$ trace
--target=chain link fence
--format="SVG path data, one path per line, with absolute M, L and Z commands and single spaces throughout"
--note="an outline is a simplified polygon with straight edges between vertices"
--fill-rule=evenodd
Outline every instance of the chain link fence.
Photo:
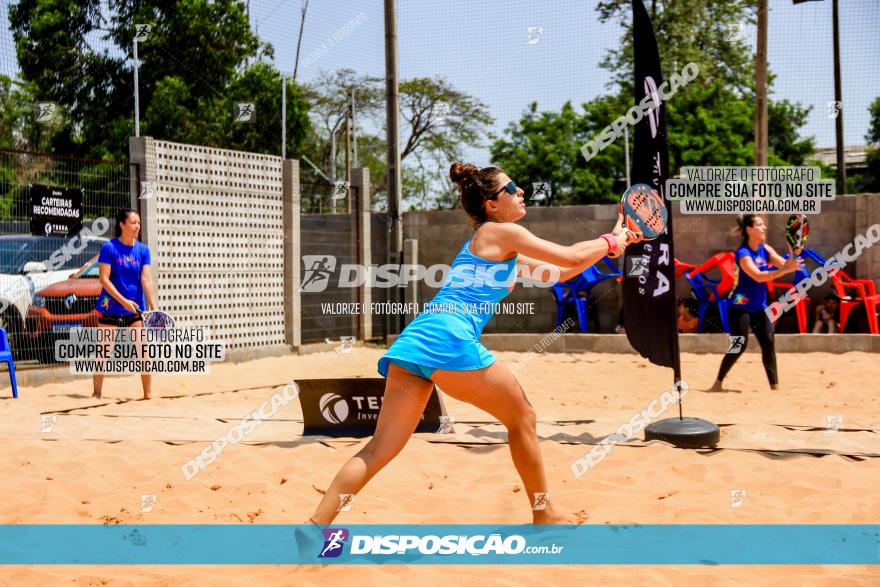
M 103 243 L 111 237 L 116 209 L 131 207 L 131 179 L 137 180 L 137 167 L 126 162 L 95 160 L 0 148 L 0 326 L 6 331 L 17 362 L 27 361 L 52 362 L 54 358 L 54 341 L 67 335 L 72 327 L 97 325 L 96 302 L 101 290 L 97 268 L 97 257 Z M 65 235 L 65 229 L 34 217 L 35 203 L 46 193 L 62 193 L 81 198 L 81 225 Z

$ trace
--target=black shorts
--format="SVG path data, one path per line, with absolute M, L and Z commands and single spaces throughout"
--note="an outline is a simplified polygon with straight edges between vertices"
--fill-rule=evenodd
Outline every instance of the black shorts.
M 101 325 L 121 327 L 129 327 L 133 324 L 142 320 L 141 316 L 137 314 L 123 316 L 119 316 L 107 314 L 102 314 L 98 319 L 98 324 Z

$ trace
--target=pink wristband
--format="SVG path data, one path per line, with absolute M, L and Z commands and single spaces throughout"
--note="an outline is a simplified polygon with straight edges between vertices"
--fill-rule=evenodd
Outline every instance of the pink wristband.
M 600 236 L 605 240 L 608 245 L 608 250 L 607 255 L 610 255 L 616 251 L 618 247 L 618 242 L 616 237 L 613 234 L 607 233 Z

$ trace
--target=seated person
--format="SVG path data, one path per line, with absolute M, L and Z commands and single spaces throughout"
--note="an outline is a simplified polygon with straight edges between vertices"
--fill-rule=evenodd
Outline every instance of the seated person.
M 678 306 L 678 317 L 677 321 L 679 333 L 694 333 L 698 332 L 698 325 L 699 323 L 698 312 L 695 306 L 694 300 L 684 299 L 680 299 Z
M 839 331 L 839 327 L 837 321 L 837 314 L 839 307 L 839 299 L 834 293 L 830 293 L 823 297 L 823 303 L 817 306 L 815 323 L 812 332 L 815 333 L 835 333 Z

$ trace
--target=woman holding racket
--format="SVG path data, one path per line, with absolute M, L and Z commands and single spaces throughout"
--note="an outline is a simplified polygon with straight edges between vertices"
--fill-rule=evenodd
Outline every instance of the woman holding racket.
M 765 311 L 767 304 L 767 282 L 798 270 L 799 262 L 796 254 L 791 254 L 787 260 L 782 258 L 770 245 L 765 243 L 767 228 L 765 222 L 760 216 L 748 214 L 738 218 L 738 225 L 742 238 L 741 247 L 735 252 L 736 274 L 734 285 L 728 297 L 732 303 L 729 312 L 730 335 L 744 337 L 736 352 L 729 351 L 723 358 L 716 381 L 709 391 L 722 391 L 722 381 L 747 347 L 749 328 L 754 333 L 761 347 L 763 364 L 771 389 L 778 390 L 778 376 L 774 340 L 774 327 Z M 770 270 L 771 265 L 779 268 Z
M 516 222 L 526 215 L 523 191 L 499 168 L 453 163 L 449 178 L 459 186 L 462 206 L 477 226 L 473 234 L 462 246 L 451 267 L 451 277 L 430 303 L 429 308 L 410 323 L 378 362 L 379 373 L 388 378 L 374 437 L 340 469 L 308 522 L 324 525 L 336 518 L 340 494 L 355 494 L 401 451 L 416 427 L 435 382 L 451 397 L 469 403 L 491 414 L 507 427 L 510 452 L 529 499 L 534 523 L 572 523 L 576 519 L 559 512 L 549 491 L 536 432 L 536 413 L 515 377 L 479 341 L 480 334 L 492 315 L 492 308 L 512 290 L 517 274 L 536 275 L 548 266 L 559 280 L 568 280 L 609 254 L 619 256 L 628 244 L 641 238 L 622 229 L 622 215 L 611 233 L 566 247 L 537 237 Z M 486 308 L 486 312 L 473 311 L 473 307 Z M 544 504 L 543 509 L 534 509 L 536 503 Z
M 141 313 L 145 308 L 145 295 L 150 310 L 157 308 L 150 268 L 151 259 L 149 247 L 136 239 L 140 230 L 140 218 L 136 211 L 124 208 L 116 214 L 115 237 L 104 244 L 99 255 L 99 280 L 103 288 L 96 303 L 96 309 L 99 314 L 98 325 L 106 330 L 107 338 L 112 339 L 112 329 L 117 328 L 135 329 L 144 327 Z M 101 398 L 104 373 L 95 372 L 93 376 L 93 397 Z M 141 373 L 144 399 L 151 399 L 151 374 Z

